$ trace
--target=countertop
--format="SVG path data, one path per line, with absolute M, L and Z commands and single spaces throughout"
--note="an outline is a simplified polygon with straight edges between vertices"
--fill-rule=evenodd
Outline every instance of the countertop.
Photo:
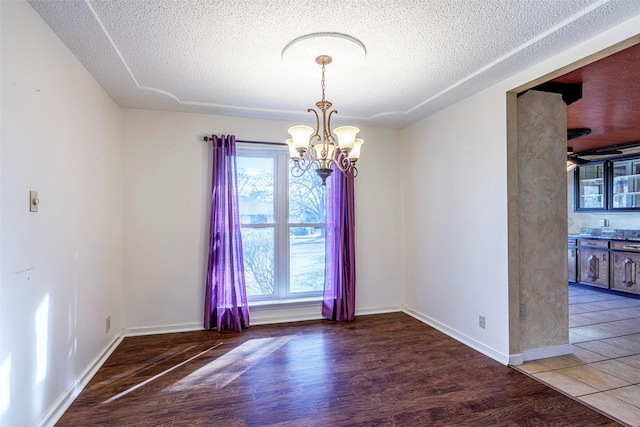
M 620 241 L 640 241 L 640 230 L 624 230 L 604 228 L 583 228 L 576 234 L 569 233 L 567 238 L 584 239 L 615 240 Z

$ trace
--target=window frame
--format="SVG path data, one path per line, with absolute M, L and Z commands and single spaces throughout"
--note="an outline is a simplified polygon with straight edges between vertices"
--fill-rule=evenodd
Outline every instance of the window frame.
M 237 158 L 269 158 L 274 160 L 274 176 L 273 199 L 274 203 L 273 222 L 269 222 L 250 224 L 241 223 L 241 229 L 248 228 L 252 229 L 269 228 L 273 229 L 274 241 L 274 293 L 269 295 L 247 295 L 249 305 L 258 305 L 274 303 L 313 301 L 322 299 L 323 290 L 304 292 L 291 292 L 291 272 L 290 229 L 298 227 L 321 227 L 326 229 L 326 221 L 321 223 L 289 223 L 289 188 L 291 176 L 290 171 L 290 158 L 287 146 L 269 145 L 258 147 L 253 144 L 242 144 L 238 143 L 236 151 Z M 313 173 L 312 170 L 305 173 Z

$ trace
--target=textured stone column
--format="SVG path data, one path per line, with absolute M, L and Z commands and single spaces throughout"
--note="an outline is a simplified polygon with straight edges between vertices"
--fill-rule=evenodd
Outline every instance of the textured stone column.
M 567 246 L 566 107 L 559 94 L 530 91 L 518 98 L 517 111 L 518 226 L 519 256 L 519 304 L 524 304 L 525 317 L 520 319 L 519 352 L 569 344 L 568 319 Z

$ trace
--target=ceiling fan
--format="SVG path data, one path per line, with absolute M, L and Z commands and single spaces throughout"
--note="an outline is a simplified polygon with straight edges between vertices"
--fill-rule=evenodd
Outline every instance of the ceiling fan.
M 586 164 L 598 157 L 603 156 L 608 156 L 621 154 L 624 152 L 619 149 L 620 146 L 605 147 L 582 151 L 578 153 L 574 152 L 572 147 L 568 146 L 567 149 L 567 171 L 573 170 L 576 166 Z M 590 134 L 592 129 L 585 128 L 567 129 L 567 140 L 573 140 Z M 587 159 L 583 157 L 589 157 Z
M 579 165 L 586 164 L 600 156 L 607 156 L 623 154 L 622 150 L 609 147 L 587 150 L 578 153 L 574 152 L 572 147 L 567 147 L 567 161 Z M 583 157 L 589 157 L 587 159 Z

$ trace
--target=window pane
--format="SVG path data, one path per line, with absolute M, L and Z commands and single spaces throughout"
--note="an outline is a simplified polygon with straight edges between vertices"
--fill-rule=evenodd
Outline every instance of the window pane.
M 237 157 L 239 200 L 240 219 L 242 224 L 270 223 L 274 223 L 274 158 L 254 157 Z
M 290 292 L 293 293 L 317 291 L 322 291 L 324 284 L 325 252 L 325 242 L 324 227 L 290 227 Z
M 258 296 L 273 295 L 275 291 L 274 282 L 274 227 L 258 228 L 250 228 L 242 227 L 242 241 L 246 283 L 248 296 Z
M 289 223 L 325 223 L 325 189 L 320 178 L 313 170 L 309 170 L 299 177 L 289 176 Z M 289 168 L 293 166 L 292 160 Z

